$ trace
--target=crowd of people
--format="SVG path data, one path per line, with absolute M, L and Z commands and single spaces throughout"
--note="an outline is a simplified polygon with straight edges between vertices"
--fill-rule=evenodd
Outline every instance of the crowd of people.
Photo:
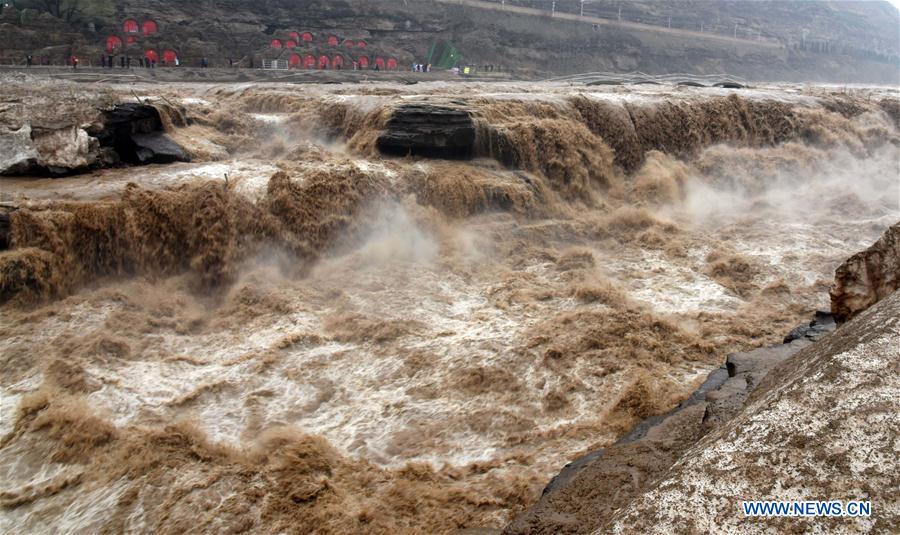
M 157 64 L 157 61 L 151 58 L 140 57 L 136 58 L 122 55 L 123 56 L 118 56 L 118 63 L 120 68 L 127 68 L 129 69 L 135 66 L 142 68 L 156 68 Z M 99 66 L 107 68 L 113 69 L 117 63 L 116 56 L 112 55 L 101 55 Z M 180 61 L 176 58 L 174 66 L 180 66 Z
M 158 61 L 151 58 L 142 57 L 133 58 L 130 56 L 122 55 L 118 57 L 110 54 L 104 54 L 99 57 L 98 67 L 113 69 L 117 63 L 120 68 L 129 69 L 136 67 L 154 69 L 158 66 Z M 73 55 L 66 59 L 66 64 L 76 69 L 82 63 L 77 56 Z M 33 55 L 25 55 L 25 65 L 29 68 L 35 64 Z M 180 59 L 176 57 L 173 62 L 163 62 L 163 66 L 169 66 L 180 67 L 181 63 Z M 39 65 L 46 66 L 51 65 L 50 58 L 46 56 L 41 56 Z M 207 69 L 210 65 L 209 59 L 204 57 L 200 61 L 199 67 Z
M 40 56 L 37 61 L 37 63 L 35 63 L 35 58 L 31 55 L 26 55 L 26 66 L 29 67 L 36 64 L 44 66 L 48 66 L 51 64 L 49 56 Z
M 135 67 L 154 69 L 158 66 L 158 60 L 141 56 L 136 58 L 124 55 L 101 54 L 99 63 L 100 67 L 112 69 L 118 64 L 119 68 L 128 69 Z M 50 58 L 46 56 L 41 56 L 36 64 L 33 55 L 25 55 L 25 66 L 30 67 L 37 64 L 45 66 L 51 65 Z M 410 69 L 414 72 L 428 73 L 433 71 L 432 64 L 413 62 Z M 493 65 L 466 68 L 466 74 L 479 70 L 483 72 L 492 72 L 501 69 Z M 73 55 L 67 59 L 67 64 L 76 69 L 80 63 L 80 59 Z M 199 68 L 210 68 L 210 60 L 205 57 L 200 59 Z M 163 62 L 163 66 L 181 66 L 181 61 L 177 56 L 173 62 Z M 236 68 L 240 63 L 229 57 L 229 67 Z M 352 70 L 364 70 L 355 60 L 352 64 Z M 255 67 L 252 56 L 249 61 L 249 68 Z M 381 70 L 378 64 L 374 64 L 371 68 L 376 71 Z M 462 68 L 453 68 L 453 72 L 461 72 Z M 336 67 L 338 71 L 342 67 Z

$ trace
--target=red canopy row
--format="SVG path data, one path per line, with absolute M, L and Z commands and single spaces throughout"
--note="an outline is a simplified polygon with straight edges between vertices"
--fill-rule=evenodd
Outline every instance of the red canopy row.
M 112 54 L 123 47 L 123 42 L 121 38 L 117 36 L 108 36 L 106 43 L 106 52 Z M 177 57 L 177 53 L 169 49 L 163 50 L 163 61 L 166 63 L 174 63 Z M 158 61 L 159 59 L 157 52 L 152 49 L 147 49 L 144 54 L 147 59 Z M 129 45 L 136 43 L 129 39 Z
M 127 34 L 132 34 L 143 33 L 144 36 L 149 36 L 158 32 L 158 24 L 152 20 L 147 20 L 140 24 L 134 19 L 126 19 L 123 24 L 123 32 Z
M 305 32 L 301 34 L 297 32 L 290 32 L 290 39 L 285 41 L 277 38 L 271 40 L 270 44 L 271 48 L 277 49 L 286 48 L 294 48 L 298 46 L 300 42 L 313 42 L 313 35 L 309 32 Z M 367 42 L 362 40 L 356 41 L 349 39 L 345 39 L 342 44 L 347 48 L 367 48 Z M 327 39 L 328 46 L 338 46 L 340 42 L 337 36 L 331 34 Z
M 323 54 L 318 56 L 311 54 L 304 55 L 293 53 L 289 59 L 289 64 L 292 68 L 301 67 L 307 69 L 344 69 L 346 60 L 343 55 L 338 54 L 331 57 Z M 390 58 L 386 59 L 380 56 L 374 58 L 374 63 L 381 70 L 397 70 L 398 63 L 396 58 Z M 370 65 L 370 58 L 366 56 L 360 56 L 356 61 L 360 69 L 368 69 Z
M 173 50 L 167 49 L 162 52 L 162 59 L 164 64 L 175 64 L 178 57 L 177 53 Z M 144 57 L 148 60 L 158 63 L 160 58 L 156 50 L 152 49 L 147 49 L 144 54 Z

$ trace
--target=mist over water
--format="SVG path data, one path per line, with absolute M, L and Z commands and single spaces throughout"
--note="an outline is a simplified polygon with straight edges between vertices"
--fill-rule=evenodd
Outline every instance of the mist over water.
M 537 497 L 549 478 L 571 458 L 613 442 L 643 418 L 665 412 L 691 392 L 728 352 L 774 342 L 826 302 L 835 265 L 874 240 L 899 217 L 900 136 L 886 105 L 898 95 L 880 90 L 848 97 L 813 88 L 801 96 L 773 87 L 740 97 L 723 90 L 629 88 L 590 93 L 555 85 L 465 86 L 419 85 L 425 87 L 313 88 L 301 94 L 279 86 L 165 90 L 195 121 L 171 133 L 193 151 L 200 163 L 109 171 L 52 182 L 9 180 L 9 195 L 24 206 L 14 216 L 13 249 L 0 255 L 3 273 L 23 273 L 0 314 L 0 362 L 3 411 L 0 445 L 0 525 L 4 531 L 203 531 L 444 532 L 464 527 L 499 526 Z M 480 125 L 475 160 L 381 159 L 373 146 L 396 98 L 444 101 L 463 95 Z

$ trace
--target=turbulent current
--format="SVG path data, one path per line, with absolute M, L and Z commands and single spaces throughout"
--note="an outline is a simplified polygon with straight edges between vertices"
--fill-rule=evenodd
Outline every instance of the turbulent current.
M 158 107 L 171 136 L 189 151 L 194 162 L 99 170 L 65 178 L 1 177 L 0 200 L 12 207 L 10 248 L 0 253 L 0 532 L 101 532 L 432 533 L 479 527 L 500 528 L 537 498 L 550 477 L 571 459 L 614 442 L 642 419 L 670 410 L 731 352 L 771 343 L 827 302 L 827 290 L 839 261 L 867 246 L 899 218 L 900 100 L 892 89 L 773 86 L 741 91 L 661 86 L 589 88 L 550 84 L 434 84 L 410 86 L 179 85 L 137 87 L 136 94 Z M 411 102 L 457 106 L 473 117 L 477 130 L 470 160 L 380 156 L 376 142 L 395 108 Z M 69 85 L 53 88 L 9 81 L 7 122 L 31 120 L 14 99 L 59 99 L 77 111 L 135 98 L 129 88 Z

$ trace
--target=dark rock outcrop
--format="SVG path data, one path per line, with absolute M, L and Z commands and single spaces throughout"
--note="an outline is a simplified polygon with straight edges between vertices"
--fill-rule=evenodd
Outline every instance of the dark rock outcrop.
M 833 330 L 836 325 L 833 316 L 829 311 L 816 311 L 814 319 L 807 324 L 800 325 L 794 329 L 784 338 L 783 343 L 787 344 L 795 340 L 804 339 L 813 340 L 824 334 Z
M 377 147 L 384 154 L 400 156 L 416 155 L 434 158 L 456 159 L 469 158 L 473 155 L 476 136 L 476 127 L 470 112 L 461 105 L 423 103 L 407 103 L 396 108 L 387 122 L 386 127 L 377 140 Z
M 185 162 L 190 161 L 188 155 L 184 152 L 183 148 L 166 135 L 160 132 L 146 134 L 136 134 L 131 138 L 135 145 L 135 155 L 139 164 L 160 163 Z
M 166 135 L 160 113 L 155 107 L 144 104 L 127 103 L 118 105 L 111 111 L 101 112 L 95 109 L 90 111 L 95 115 L 88 120 L 93 124 L 90 128 L 79 125 L 74 119 L 66 117 L 49 125 L 40 118 L 24 117 L 22 126 L 0 128 L 0 175 L 37 175 L 64 176 L 120 164 L 139 165 L 191 160 L 182 148 Z
M 895 292 L 841 326 L 835 332 L 810 345 L 773 368 L 753 392 L 740 413 L 685 450 L 675 465 L 656 483 L 642 491 L 610 520 L 598 526 L 600 532 L 661 534 L 678 533 L 757 533 L 826 531 L 844 533 L 894 533 L 900 519 L 897 510 L 876 504 L 892 504 L 900 481 L 898 458 L 894 453 L 900 427 L 897 423 L 898 364 L 900 360 L 900 292 Z M 871 518 L 776 518 L 748 517 L 739 512 L 741 500 L 763 500 L 808 499 L 863 500 L 872 502 Z
M 774 368 L 835 329 L 835 324 L 827 314 L 817 313 L 815 319 L 794 329 L 786 338 L 786 343 L 728 355 L 725 365 L 711 372 L 704 383 L 688 398 L 667 414 L 647 419 L 610 447 L 590 453 L 570 463 L 547 485 L 538 503 L 518 517 L 503 533 L 510 534 L 590 533 L 604 525 L 622 508 L 646 490 L 652 488 L 689 448 L 706 435 L 733 419 L 744 407 L 751 395 Z
M 182 148 L 164 133 L 162 120 L 158 110 L 152 106 L 144 104 L 127 103 L 118 105 L 112 110 L 105 113 L 102 127 L 91 133 L 100 141 L 101 146 L 113 149 L 122 162 L 134 165 L 140 165 L 152 163 L 167 163 L 190 160 Z
M 11 209 L 4 206 L 0 205 L 0 251 L 6 250 L 10 247 L 11 229 Z
M 837 268 L 833 285 L 830 292 L 832 313 L 838 322 L 846 321 L 890 294 L 900 287 L 900 222 L 890 227 L 877 242 L 867 249 L 852 256 Z
M 597 531 L 637 532 L 732 531 L 746 527 L 743 516 L 723 513 L 721 507 L 732 508 L 742 498 L 783 499 L 767 492 L 785 479 L 804 489 L 803 496 L 845 496 L 876 500 L 878 489 L 897 487 L 896 463 L 887 467 L 879 457 L 862 461 L 864 452 L 896 440 L 896 427 L 877 426 L 861 434 L 855 415 L 872 414 L 875 421 L 887 421 L 895 412 L 896 375 L 893 371 L 898 359 L 900 292 L 896 291 L 900 274 L 900 223 L 891 227 L 872 247 L 848 259 L 838 270 L 831 293 L 833 315 L 819 310 L 813 320 L 790 331 L 782 344 L 729 355 L 723 367 L 713 371 L 697 392 L 667 415 L 646 420 L 614 445 L 571 462 L 547 487 L 541 499 L 506 528 L 505 533 L 589 533 Z M 843 469 L 837 478 L 834 466 L 850 466 L 850 458 L 879 481 L 863 497 L 842 487 L 849 480 Z M 803 463 L 806 476 L 796 479 L 795 468 Z M 828 441 L 815 437 L 822 428 L 830 431 Z M 757 522 L 750 526 L 764 532 L 772 526 Z M 682 504 L 694 512 L 703 511 L 702 519 L 687 513 Z M 837 403 L 852 391 L 853 402 Z M 881 518 L 882 527 L 897 521 Z M 836 321 L 849 321 L 839 329 Z M 697 501 L 707 504 L 698 510 Z

